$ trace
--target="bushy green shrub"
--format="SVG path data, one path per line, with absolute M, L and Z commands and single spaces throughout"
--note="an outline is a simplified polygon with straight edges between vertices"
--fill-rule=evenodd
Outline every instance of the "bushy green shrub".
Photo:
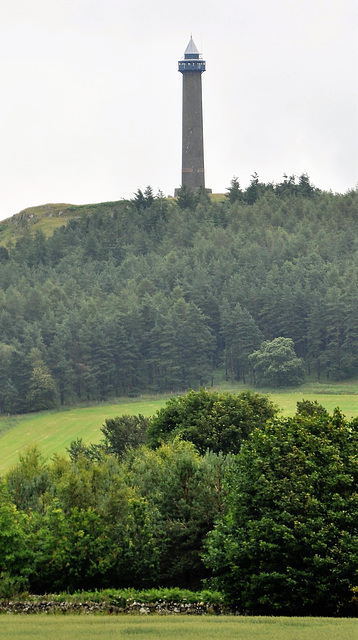
M 193 443 L 200 453 L 204 454 L 208 450 L 218 453 L 237 453 L 240 449 L 242 443 L 254 428 L 264 426 L 265 422 L 276 414 L 276 409 L 272 403 L 267 397 L 247 390 L 238 394 L 222 393 L 201 389 L 197 392 L 192 390 L 184 396 L 170 399 L 165 406 L 152 417 L 148 429 L 148 445 L 154 448 L 159 446 L 160 442 L 168 442 L 178 436 Z

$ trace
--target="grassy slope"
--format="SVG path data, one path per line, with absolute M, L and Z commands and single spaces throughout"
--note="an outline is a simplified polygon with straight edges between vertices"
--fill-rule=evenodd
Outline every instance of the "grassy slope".
M 109 640 L 113 638 L 124 638 L 131 640 L 139 637 L 168 640 L 239 640 L 357 640 L 357 621 L 352 619 L 271 617 L 201 616 L 165 616 L 161 617 L 157 616 L 80 616 L 76 615 L 50 616 L 45 614 L 33 616 L 1 616 L 1 639 L 6 640 L 26 640 L 33 638 L 44 640 L 54 637 L 58 640 L 76 640 L 83 637 L 93 640 Z
M 51 457 L 53 453 L 65 453 L 67 448 L 74 439 L 83 438 L 85 443 L 98 443 L 102 436 L 100 428 L 106 418 L 110 418 L 122 414 L 134 414 L 141 413 L 146 416 L 153 415 L 155 411 L 164 405 L 168 398 L 164 396 L 153 398 L 144 397 L 134 400 L 124 399 L 114 404 L 103 403 L 96 406 L 73 408 L 67 410 L 42 412 L 19 417 L 1 418 L 0 423 L 0 474 L 17 462 L 19 453 L 32 443 L 37 443 L 46 457 Z M 310 400 L 317 400 L 331 412 L 337 405 L 349 417 L 358 416 L 358 397 L 353 393 L 356 388 L 342 385 L 333 387 L 321 385 L 327 392 L 317 391 L 309 386 L 296 390 L 269 394 L 272 401 L 279 406 L 283 415 L 294 415 L 297 401 L 303 398 Z M 232 387 L 224 390 L 238 391 L 238 387 Z
M 97 211 L 110 210 L 119 202 L 123 203 L 123 199 L 117 202 L 108 202 L 84 205 L 75 205 L 59 203 L 53 204 L 46 204 L 27 208 L 11 217 L 0 222 L 0 245 L 8 247 L 11 243 L 15 244 L 17 239 L 23 235 L 29 233 L 33 236 L 37 230 L 41 230 L 47 237 L 51 236 L 55 229 L 67 224 L 68 220 L 84 215 L 89 215 Z M 211 194 L 211 198 L 215 201 L 219 201 L 226 198 L 224 194 Z M 174 200 L 174 198 L 169 198 L 169 200 Z
M 37 443 L 46 457 L 50 457 L 54 453 L 66 453 L 66 449 L 74 439 L 83 438 L 85 443 L 98 443 L 102 436 L 100 428 L 106 418 L 110 418 L 123 414 L 134 414 L 141 413 L 146 416 L 152 415 L 155 411 L 165 404 L 165 398 L 155 400 L 145 399 L 137 401 L 128 401 L 115 404 L 104 404 L 82 408 L 75 408 L 65 411 L 47 411 L 20 417 L 16 425 L 4 432 L 0 440 L 0 473 L 17 462 L 19 453 L 33 443 Z M 8 427 L 4 418 L 0 423 L 0 429 Z
M 50 236 L 56 228 L 65 225 L 70 218 L 77 216 L 76 207 L 66 204 L 47 204 L 28 208 L 1 222 L 0 223 L 0 245 L 8 246 L 11 242 L 15 243 L 17 239 L 26 233 L 34 234 L 36 230 L 40 230 L 44 232 L 46 236 Z
M 110 209 L 115 203 L 110 202 L 85 205 L 75 205 L 59 203 L 57 204 L 48 204 L 27 208 L 12 217 L 0 222 L 0 245 L 8 246 L 12 243 L 15 244 L 18 238 L 28 233 L 34 235 L 37 230 L 41 230 L 47 238 L 52 235 L 55 229 L 67 224 L 68 220 L 93 213 L 97 210 Z

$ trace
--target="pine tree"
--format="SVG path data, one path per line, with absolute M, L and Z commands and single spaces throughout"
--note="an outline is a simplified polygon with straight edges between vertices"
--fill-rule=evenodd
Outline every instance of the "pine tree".
M 42 358 L 40 350 L 36 348 L 33 348 L 30 353 L 30 359 L 32 366 L 32 370 L 29 381 L 26 400 L 29 411 L 37 411 L 52 408 L 56 402 L 57 391 L 56 384 Z

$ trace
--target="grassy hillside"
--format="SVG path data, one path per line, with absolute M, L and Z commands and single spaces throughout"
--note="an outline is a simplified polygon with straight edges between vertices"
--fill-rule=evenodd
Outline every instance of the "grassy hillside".
M 17 462 L 19 453 L 33 443 L 37 443 L 46 457 L 50 457 L 54 453 L 65 453 L 66 449 L 74 439 L 81 438 L 87 443 L 98 443 L 101 438 L 100 428 L 106 418 L 112 418 L 119 415 L 141 413 L 145 416 L 150 416 L 158 409 L 165 404 L 166 399 L 162 398 L 157 400 L 145 399 L 138 401 L 128 401 L 115 404 L 104 404 L 83 408 L 75 408 L 65 411 L 46 411 L 19 417 L 17 422 L 14 426 L 14 418 L 2 419 L 0 423 L 0 441 L 1 445 L 0 460 L 0 473 Z M 10 421 L 10 430 L 7 426 Z
M 148 397 L 132 400 L 127 399 L 113 404 L 102 403 L 96 406 L 74 408 L 58 411 L 47 411 L 17 417 L 1 418 L 0 423 L 0 474 L 17 462 L 19 454 L 31 444 L 37 443 L 46 457 L 50 457 L 55 453 L 65 453 L 72 440 L 82 438 L 86 444 L 99 442 L 102 436 L 100 428 L 106 418 L 110 418 L 124 414 L 136 414 L 140 413 L 146 416 L 152 415 L 167 402 L 168 395 L 154 398 Z M 293 391 L 275 392 L 269 394 L 273 402 L 278 405 L 283 415 L 294 415 L 296 408 L 296 403 L 303 398 L 310 400 L 316 400 L 331 412 L 338 406 L 347 417 L 353 417 L 358 415 L 358 398 L 355 394 L 356 386 L 337 385 L 333 388 L 329 385 L 322 385 L 318 391 L 308 386 Z M 238 391 L 238 386 L 224 390 Z
M 25 233 L 34 234 L 36 230 L 40 230 L 44 232 L 46 236 L 52 235 L 54 229 L 66 224 L 69 218 L 76 216 L 73 205 L 61 204 L 48 204 L 27 208 L 0 223 L 0 245 L 7 246 L 15 241 Z
M 104 212 L 116 203 L 111 202 L 93 204 L 83 205 L 76 205 L 60 203 L 53 204 L 51 203 L 27 208 L 7 219 L 0 222 L 0 245 L 4 246 L 8 246 L 15 243 L 22 236 L 27 234 L 34 235 L 36 231 L 42 231 L 47 238 L 52 235 L 55 229 L 66 225 L 70 219 L 76 219 L 84 215 L 90 215 L 97 211 Z
M 0 246 L 9 246 L 17 241 L 17 239 L 26 234 L 34 235 L 36 231 L 42 231 L 47 238 L 52 235 L 55 229 L 66 225 L 70 219 L 74 219 L 84 216 L 90 215 L 96 212 L 103 213 L 113 208 L 120 201 L 81 205 L 76 205 L 61 203 L 50 203 L 27 208 L 7 219 L 0 221 Z M 210 197 L 213 202 L 219 202 L 225 200 L 225 194 L 211 194 Z M 175 200 L 173 197 L 169 200 Z

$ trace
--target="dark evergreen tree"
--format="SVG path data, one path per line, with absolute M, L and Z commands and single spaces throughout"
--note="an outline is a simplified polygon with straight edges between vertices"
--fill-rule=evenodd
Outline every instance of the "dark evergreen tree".
M 180 187 L 177 197 L 177 202 L 180 209 L 191 209 L 196 205 L 197 201 L 197 197 L 195 193 L 185 184 Z
M 230 203 L 232 204 L 243 199 L 243 195 L 242 191 L 240 187 L 239 180 L 238 178 L 234 176 L 231 181 L 229 186 L 231 187 L 227 188 L 228 193 L 224 194 L 228 197 Z
M 225 340 L 225 367 L 228 376 L 245 382 L 249 372 L 249 363 L 248 356 L 259 346 L 262 341 L 262 335 L 251 315 L 247 310 L 242 308 L 239 303 L 232 309 L 225 302 L 222 306 L 221 319 L 221 331 Z
M 35 411 L 52 408 L 55 406 L 57 395 L 57 391 L 56 384 L 42 358 L 40 352 L 37 348 L 33 348 L 30 353 L 30 358 L 32 369 L 28 384 L 26 399 L 27 406 L 29 411 Z

